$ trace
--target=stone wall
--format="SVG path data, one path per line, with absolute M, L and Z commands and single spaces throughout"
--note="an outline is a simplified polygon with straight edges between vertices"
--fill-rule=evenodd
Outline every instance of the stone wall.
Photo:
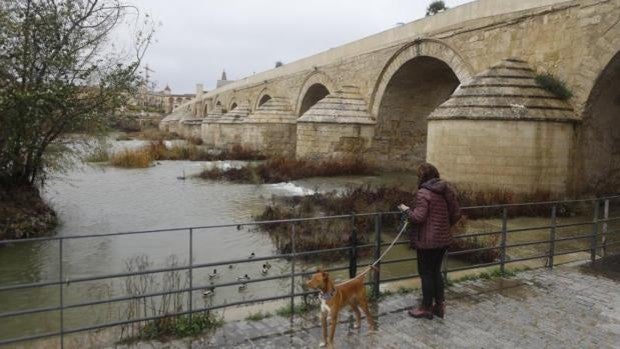
M 428 161 L 436 165 L 444 178 L 462 186 L 480 189 L 504 189 L 520 193 L 531 193 L 537 191 L 545 191 L 555 193 L 566 193 L 569 175 L 571 154 L 574 148 L 574 126 L 569 123 L 558 123 L 523 121 L 491 120 L 430 120 L 429 125 L 428 152 Z
M 297 157 L 315 159 L 342 158 L 347 158 L 359 156 L 369 148 L 371 140 L 374 134 L 374 126 L 370 125 L 341 124 L 327 123 L 309 123 L 299 122 L 297 125 L 297 146 L 296 151 Z
M 244 149 L 253 150 L 265 155 L 272 156 L 276 156 L 295 157 L 296 143 L 296 125 L 292 123 L 254 123 L 246 122 L 243 126 L 242 145 Z

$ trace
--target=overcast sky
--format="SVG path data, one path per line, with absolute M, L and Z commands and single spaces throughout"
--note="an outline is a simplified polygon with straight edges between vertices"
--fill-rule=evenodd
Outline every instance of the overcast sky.
M 161 22 L 156 34 L 156 42 L 149 48 L 145 61 L 154 72 L 151 79 L 157 82 L 160 89 L 169 84 L 173 93 L 194 93 L 196 83 L 203 83 L 206 90 L 213 89 L 224 68 L 229 79 L 236 79 L 273 68 L 276 61 L 291 62 L 396 26 L 400 22 L 409 22 L 423 17 L 429 1 L 417 0 L 205 0 L 132 0 L 135 4 Z M 447 0 L 447 7 L 454 7 L 472 0 Z

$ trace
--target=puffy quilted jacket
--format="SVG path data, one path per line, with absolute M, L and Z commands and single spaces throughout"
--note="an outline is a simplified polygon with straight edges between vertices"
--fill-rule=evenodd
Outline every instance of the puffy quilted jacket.
M 460 218 L 460 207 L 453 189 L 448 186 L 446 182 L 435 178 L 423 183 L 417 193 L 415 207 L 407 211 L 410 220 L 414 225 L 415 233 L 413 237 L 414 241 L 414 246 L 419 249 L 430 249 L 446 247 L 451 244 L 452 238 L 450 227 L 455 224 Z

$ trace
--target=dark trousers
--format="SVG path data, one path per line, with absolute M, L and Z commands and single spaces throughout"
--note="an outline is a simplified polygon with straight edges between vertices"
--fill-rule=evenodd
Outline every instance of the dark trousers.
M 417 259 L 418 271 L 420 275 L 422 284 L 422 291 L 423 297 L 422 304 L 427 307 L 433 306 L 433 299 L 436 303 L 440 303 L 444 302 L 444 284 L 441 269 L 443 258 L 448 248 L 438 248 L 436 249 L 417 249 Z

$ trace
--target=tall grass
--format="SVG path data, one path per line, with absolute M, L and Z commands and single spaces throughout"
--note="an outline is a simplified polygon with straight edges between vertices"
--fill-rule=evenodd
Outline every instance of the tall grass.
M 236 182 L 254 183 L 258 181 L 260 183 L 276 183 L 311 177 L 329 177 L 351 175 L 370 175 L 374 173 L 374 169 L 365 162 L 359 159 L 332 159 L 319 161 L 298 159 L 281 157 L 276 157 L 268 160 L 260 164 L 249 164 L 241 168 L 224 169 L 214 168 L 204 170 L 199 176 L 204 179 L 223 179 Z
M 169 132 L 160 130 L 156 128 L 148 128 L 146 129 L 129 133 L 128 136 L 138 139 L 153 141 L 173 140 L 182 139 L 181 136 L 174 132 Z
M 261 154 L 241 148 L 234 148 L 230 151 L 218 152 L 212 152 L 205 148 L 193 144 L 185 145 L 174 145 L 168 148 L 162 140 L 151 142 L 145 146 L 135 149 L 125 149 L 111 155 L 110 158 L 110 164 L 117 167 L 128 168 L 141 168 L 150 167 L 153 161 L 168 160 L 210 161 L 233 160 L 260 160 L 265 158 Z
M 108 151 L 108 146 L 105 144 L 98 144 L 92 151 L 85 156 L 83 160 L 87 162 L 97 163 L 98 162 L 105 162 L 109 161 L 110 157 Z
M 276 198 L 255 219 L 268 221 L 325 215 L 345 215 L 355 212 L 359 213 L 396 211 L 396 205 L 403 203 L 413 208 L 415 202 L 416 190 L 399 187 L 386 187 L 372 188 L 367 186 L 346 189 L 342 194 L 336 192 L 297 197 Z M 296 227 L 296 241 L 295 246 L 297 251 L 308 251 L 349 246 L 351 233 L 353 226 L 350 219 L 310 221 Z M 545 201 L 553 199 L 550 193 L 540 193 L 524 196 L 507 191 L 478 192 L 457 190 L 461 206 L 475 206 L 516 203 L 520 200 Z M 269 233 L 280 253 L 291 253 L 290 226 L 275 223 L 263 225 L 259 228 Z M 450 251 L 461 251 L 486 247 L 499 247 L 499 234 L 477 238 L 468 238 L 454 239 Z M 502 208 L 464 210 L 462 220 L 453 228 L 453 234 L 460 235 L 465 232 L 467 220 L 487 218 L 501 218 Z M 358 244 L 369 244 L 373 242 L 372 237 L 374 230 L 374 216 L 360 216 L 355 219 Z M 549 204 L 531 207 L 519 206 L 507 209 L 510 216 L 549 217 Z M 489 250 L 462 254 L 455 257 L 470 263 L 483 263 L 495 261 L 499 256 L 497 248 Z M 399 215 L 382 215 L 382 227 L 387 230 L 395 230 L 399 224 Z M 307 256 L 308 259 L 338 260 L 347 256 L 341 252 Z M 557 212 L 563 215 L 570 215 L 570 211 L 566 208 Z M 361 255 L 369 254 L 371 249 L 358 249 Z
M 146 168 L 151 166 L 154 159 L 152 153 L 147 150 L 149 149 L 140 148 L 142 149 L 125 149 L 113 154 L 110 158 L 110 163 L 112 166 L 126 168 Z
M 209 329 L 218 327 L 222 324 L 222 320 L 209 311 L 193 314 L 191 321 L 188 315 L 179 316 L 170 314 L 182 312 L 187 304 L 187 292 L 174 292 L 188 287 L 189 280 L 185 272 L 181 272 L 176 269 L 158 274 L 146 274 L 130 276 L 124 279 L 124 283 L 126 294 L 134 297 L 127 303 L 124 314 L 125 320 L 132 320 L 151 317 L 160 317 L 155 320 L 143 321 L 122 325 L 120 343 L 130 343 L 140 340 L 144 340 L 176 338 L 197 335 Z M 126 261 L 126 269 L 127 273 L 142 272 L 153 268 L 153 263 L 145 256 L 137 256 Z M 165 264 L 167 268 L 174 269 L 181 265 L 175 256 L 170 256 Z M 165 294 L 155 297 L 146 295 L 155 292 L 161 292 Z

